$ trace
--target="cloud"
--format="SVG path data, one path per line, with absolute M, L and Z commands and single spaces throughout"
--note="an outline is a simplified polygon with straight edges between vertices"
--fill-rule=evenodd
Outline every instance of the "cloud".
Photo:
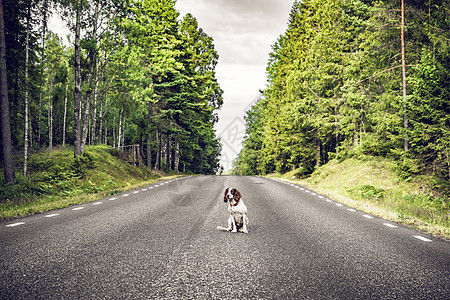
M 272 47 L 279 35 L 285 32 L 290 10 L 294 0 L 177 0 L 176 8 L 184 15 L 189 12 L 197 19 L 201 28 L 214 39 L 215 47 L 220 57 L 216 70 L 216 76 L 221 87 L 224 91 L 224 104 L 219 113 L 219 121 L 215 127 L 222 140 L 223 147 L 221 162 L 226 170 L 230 169 L 232 160 L 236 158 L 242 144 L 243 132 L 245 128 L 244 118 L 245 112 L 258 95 L 260 89 L 264 89 L 267 83 L 265 70 Z
M 278 36 L 284 32 L 287 23 L 288 13 L 293 1 L 288 0 L 183 0 L 177 0 L 177 7 L 183 12 L 191 12 L 199 21 L 199 26 L 204 29 L 207 34 L 213 37 L 217 49 L 223 63 L 261 64 L 262 63 L 266 64 L 268 55 L 271 49 L 270 47 L 276 40 Z

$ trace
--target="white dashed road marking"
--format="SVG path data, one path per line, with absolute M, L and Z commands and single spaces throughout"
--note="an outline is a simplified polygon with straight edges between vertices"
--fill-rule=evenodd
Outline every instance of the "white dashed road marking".
M 294 186 L 302 191 L 307 192 L 305 193 L 310 193 L 313 195 L 317 195 L 318 197 L 319 198 L 324 199 L 328 202 L 334 203 L 333 202 L 333 201 L 324 197 L 321 195 L 316 194 L 316 193 L 305 189 L 297 185 L 290 184 L 292 186 Z M 418 239 L 425 242 L 432 242 L 432 240 L 426 238 L 421 236 L 414 236 L 414 238 Z M 388 223 L 383 223 L 384 226 L 391 228 L 398 228 L 398 226 Z M 374 217 L 369 215 L 364 214 L 363 217 L 369 219 L 374 219 Z M 351 212 L 356 212 L 358 211 L 352 208 L 348 208 L 347 210 Z M 289 184 L 288 182 L 280 181 L 281 180 L 272 179 L 281 183 Z M 345 205 L 339 203 L 335 203 L 336 206 L 341 207 Z
M 71 210 L 76 211 L 84 209 L 84 207 L 76 207 L 78 208 L 74 208 Z
M 109 201 L 113 201 L 118 199 L 117 198 L 110 198 Z
M 427 242 L 431 242 L 432 240 L 426 238 L 421 236 L 413 236 L 416 238 L 423 241 Z
M 58 216 L 61 214 L 51 214 L 49 215 L 44 216 L 47 218 L 56 217 L 54 216 Z
M 99 205 L 103 204 L 103 202 L 94 202 L 93 205 Z
M 394 225 L 389 223 L 383 223 L 383 225 L 384 225 L 391 228 L 396 228 L 398 227 Z
M 121 196 L 125 197 L 129 196 L 129 194 L 124 194 Z
M 23 222 L 18 222 L 16 223 L 6 225 L 6 227 L 14 227 L 26 224 Z
M 139 191 L 135 191 L 132 193 L 136 194 L 140 192 Z

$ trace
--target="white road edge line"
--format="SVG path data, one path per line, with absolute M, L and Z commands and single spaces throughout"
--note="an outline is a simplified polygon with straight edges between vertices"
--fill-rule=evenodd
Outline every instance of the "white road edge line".
M 58 216 L 61 214 L 49 214 L 51 215 L 47 215 L 44 217 L 49 218 Z
M 423 241 L 428 242 L 432 242 L 432 240 L 426 238 L 421 236 L 415 236 L 413 237 Z
M 384 225 L 391 228 L 396 228 L 398 227 L 394 225 L 389 223 L 383 223 L 383 225 Z
M 16 223 L 6 225 L 6 227 L 14 227 L 26 224 L 23 222 L 18 222 Z

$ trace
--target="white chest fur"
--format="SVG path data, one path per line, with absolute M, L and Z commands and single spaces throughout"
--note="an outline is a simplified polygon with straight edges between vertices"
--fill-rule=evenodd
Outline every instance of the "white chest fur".
M 228 210 L 231 212 L 240 212 L 244 214 L 247 213 L 247 208 L 245 204 L 244 204 L 242 200 L 240 200 L 237 205 L 233 206 L 229 204 L 228 206 Z

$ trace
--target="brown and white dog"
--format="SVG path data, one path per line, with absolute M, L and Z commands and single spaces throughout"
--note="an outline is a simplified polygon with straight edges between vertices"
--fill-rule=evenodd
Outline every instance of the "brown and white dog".
M 247 215 L 247 208 L 244 203 L 241 199 L 242 195 L 236 188 L 226 188 L 224 196 L 224 202 L 228 204 L 228 210 L 230 213 L 228 220 L 228 227 L 226 228 L 220 226 L 216 227 L 220 230 L 235 232 L 239 232 L 248 233 L 247 225 L 249 223 Z

